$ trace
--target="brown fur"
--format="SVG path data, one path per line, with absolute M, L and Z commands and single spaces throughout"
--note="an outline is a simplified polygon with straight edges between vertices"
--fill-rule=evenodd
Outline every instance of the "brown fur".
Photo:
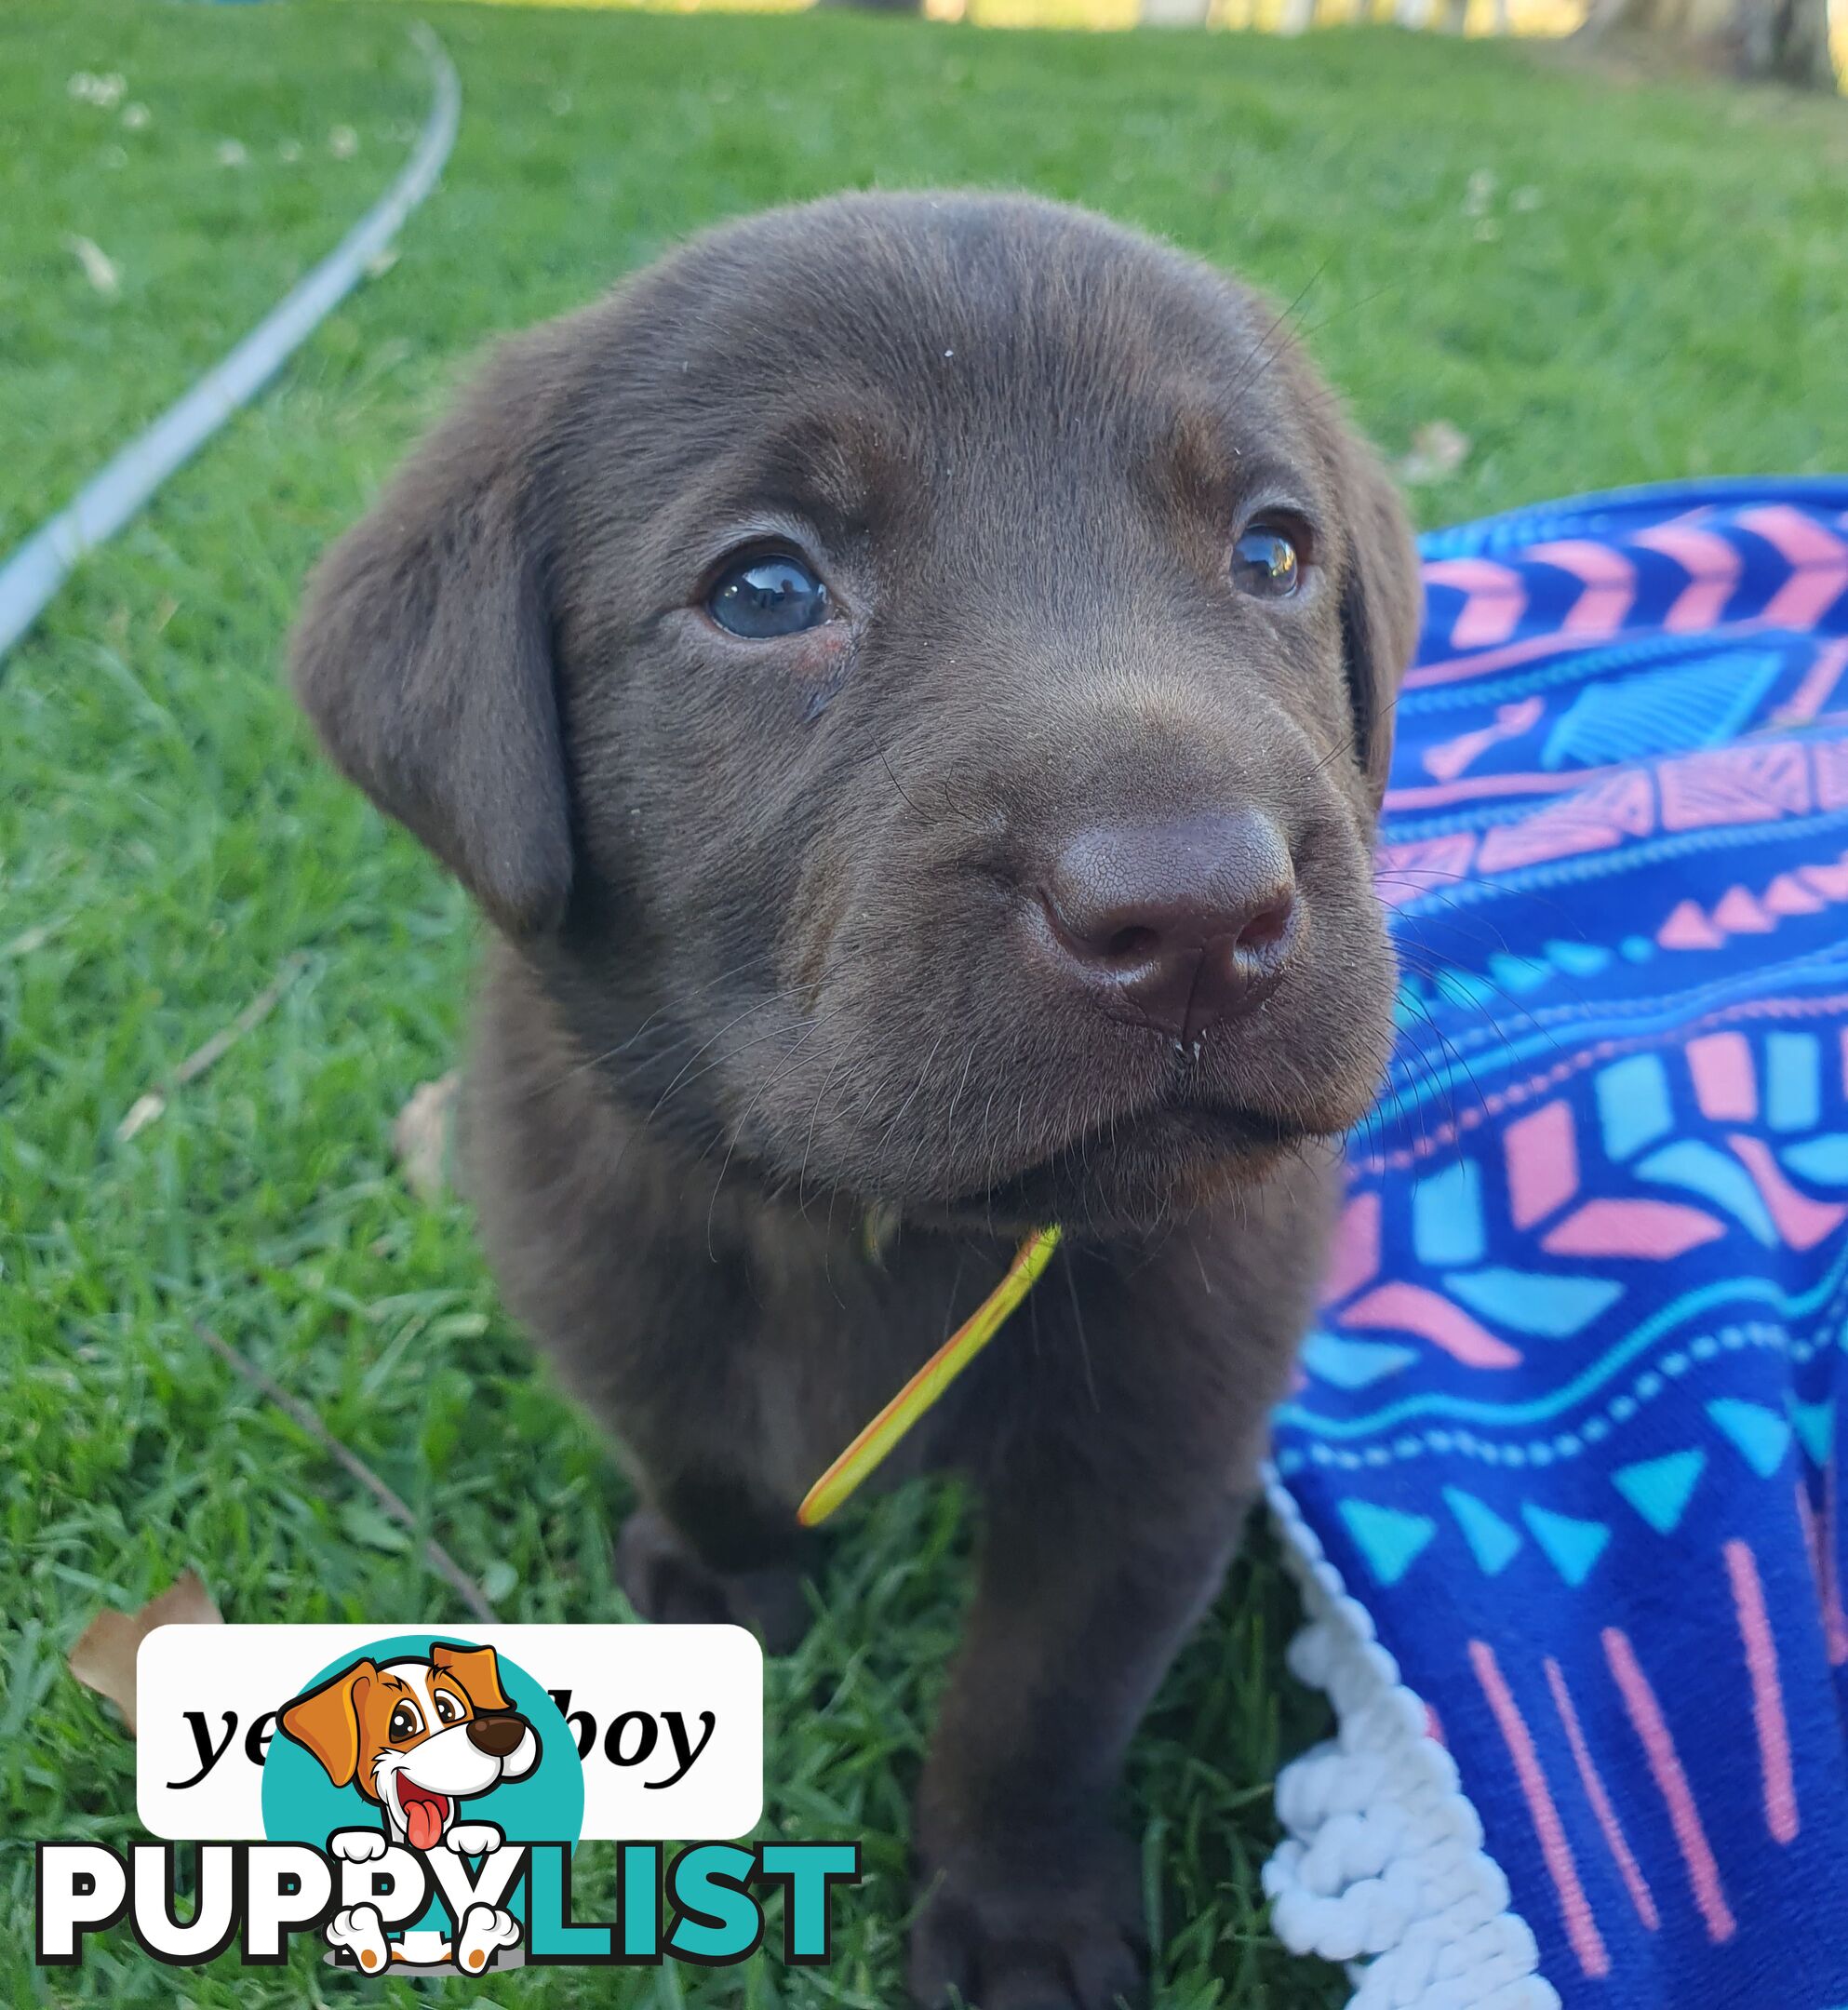
M 622 1439 L 645 1499 L 621 1545 L 625 1583 L 646 1614 L 800 1624 L 794 1506 L 829 1457 L 997 1281 L 1024 1226 L 1057 1218 L 1067 1243 L 1013 1324 L 905 1444 L 891 1471 L 963 1467 L 986 1510 L 982 1582 L 920 1789 L 917 1847 L 931 1893 L 913 1938 L 913 1987 L 924 2003 L 1103 2006 L 1138 1976 L 1136 1881 L 1106 1811 L 1125 1742 L 1234 1547 L 1272 1406 L 1308 1315 L 1332 1209 L 1335 1137 L 1366 1112 L 1388 1046 L 1392 967 L 1367 869 L 1397 681 L 1415 634 L 1417 571 L 1397 501 L 1269 308 L 1227 278 L 1085 214 L 1013 197 L 856 196 L 745 221 L 696 242 L 591 308 L 514 342 L 316 576 L 295 650 L 296 684 L 335 759 L 466 882 L 494 922 L 464 1114 L 472 1192 L 506 1298 Z M 1066 987 L 1023 931 L 1046 858 L 1083 826 L 1254 811 L 1288 843 L 1301 925 L 1276 989 L 1188 1051 Z M 837 619 L 770 644 L 724 635 L 702 610 L 720 559 L 759 538 L 808 556 L 830 586 Z M 1229 543 L 1257 507 L 1285 508 L 1305 527 L 1306 583 L 1287 603 L 1240 597 L 1227 583 Z M 877 1260 L 863 1231 L 899 1221 Z

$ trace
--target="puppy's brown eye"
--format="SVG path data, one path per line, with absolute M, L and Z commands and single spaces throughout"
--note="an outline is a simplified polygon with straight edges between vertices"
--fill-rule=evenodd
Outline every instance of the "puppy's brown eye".
M 1267 597 L 1286 597 L 1298 591 L 1301 569 L 1297 543 L 1281 528 L 1261 522 L 1249 527 L 1235 543 L 1230 569 L 1233 583 L 1242 591 Z
M 707 609 L 716 623 L 735 635 L 749 639 L 772 639 L 812 629 L 829 617 L 828 589 L 801 560 L 785 555 L 767 555 L 736 561 L 720 575 L 708 598 Z
M 394 1742 L 400 1742 L 415 1735 L 422 1729 L 422 1720 L 412 1705 L 400 1702 L 394 1709 L 388 1722 L 387 1737 Z
M 435 1694 L 435 1708 L 438 1720 L 447 1724 L 459 1721 L 462 1714 L 461 1707 L 448 1693 L 439 1691 Z

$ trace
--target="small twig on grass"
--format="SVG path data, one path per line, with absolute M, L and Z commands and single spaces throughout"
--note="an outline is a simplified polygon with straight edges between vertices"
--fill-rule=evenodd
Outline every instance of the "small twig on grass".
M 387 1515 L 415 1536 L 418 1523 L 409 1507 L 352 1451 L 332 1435 L 313 1410 L 294 1397 L 204 1323 L 194 1322 L 195 1335 L 316 1440 L 354 1480 L 366 1488 Z M 424 1554 L 431 1567 L 453 1588 L 475 1617 L 492 1624 L 499 1616 L 478 1586 L 435 1538 L 424 1539 Z
M 126 1143 L 160 1117 L 166 1108 L 171 1092 L 196 1079 L 215 1065 L 231 1047 L 267 1017 L 309 964 L 307 955 L 297 951 L 286 958 L 274 981 L 246 1006 L 237 1017 L 180 1063 L 165 1084 L 140 1096 L 115 1130 L 115 1142 Z

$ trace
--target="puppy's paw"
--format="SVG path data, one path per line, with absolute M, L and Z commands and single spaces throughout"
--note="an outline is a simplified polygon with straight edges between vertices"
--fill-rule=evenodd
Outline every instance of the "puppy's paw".
M 488 1965 L 499 1949 L 515 1947 L 521 1936 L 518 1923 L 507 1911 L 480 1903 L 467 1907 L 455 1945 L 454 1955 L 456 1965 L 466 1973 L 478 1974 Z
M 380 1910 L 372 1905 L 360 1905 L 338 1910 L 326 1927 L 326 1937 L 330 1947 L 347 1952 L 363 1973 L 380 1974 L 389 1963 L 389 1949 Z
M 451 1827 L 443 1840 L 448 1848 L 458 1855 L 475 1856 L 499 1849 L 504 1841 L 503 1832 L 492 1823 L 458 1823 Z
M 720 1573 L 705 1564 L 665 1519 L 650 1508 L 636 1508 L 625 1521 L 614 1546 L 615 1578 L 640 1616 L 655 1623 L 736 1623 L 755 1632 L 771 1655 L 791 1652 L 807 1630 L 810 1616 L 800 1569 L 794 1561 L 749 1571 Z
M 387 1838 L 382 1831 L 374 1829 L 336 1831 L 329 1839 L 329 1848 L 334 1856 L 343 1861 L 357 1863 L 371 1861 L 383 1856 L 387 1846 Z
M 1037 1861 L 1012 1852 L 1008 1867 L 971 1860 L 942 1869 L 921 1882 L 924 1903 L 912 1930 L 909 1970 L 911 1995 L 922 2010 L 944 2010 L 957 2002 L 977 2010 L 1111 2010 L 1145 2003 L 1148 1949 L 1137 1879 L 1131 1852 L 1113 1839 L 1075 1866 L 1055 1842 Z

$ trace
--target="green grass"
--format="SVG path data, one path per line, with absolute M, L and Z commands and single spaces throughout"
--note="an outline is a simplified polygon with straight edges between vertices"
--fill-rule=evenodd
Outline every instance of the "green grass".
M 399 162 L 423 116 L 424 68 L 395 16 L 348 17 L 332 35 L 292 21 L 283 37 L 158 4 L 137 7 L 10 8 L 0 27 L 0 98 L 8 142 L 0 149 L 0 436 L 7 445 L 0 485 L 0 551 L 25 534 L 44 510 L 66 500 L 86 473 L 189 385 L 205 363 L 246 332 L 363 208 Z M 116 292 L 99 293 L 71 245 L 87 238 L 115 267 Z M 74 95 L 72 84 L 86 76 L 108 80 L 106 104 Z
M 466 88 L 462 140 L 442 190 L 404 234 L 400 261 L 334 316 L 277 383 L 76 580 L 0 680 L 0 1986 L 8 2002 L 170 2003 L 176 1983 L 116 1935 L 69 1975 L 27 1966 L 32 1837 L 134 1833 L 131 1753 L 109 1711 L 64 1674 L 63 1654 L 100 1605 L 134 1606 L 194 1562 L 233 1619 L 438 1619 L 453 1601 L 319 1449 L 205 1352 L 191 1327 L 207 1320 L 315 1408 L 518 1619 L 621 1617 L 606 1550 L 623 1496 L 593 1431 L 542 1379 L 494 1298 L 459 1208 L 420 1208 L 390 1168 L 387 1129 L 412 1087 L 448 1065 L 462 1010 L 473 933 L 454 891 L 310 757 L 274 671 L 303 568 L 363 503 L 484 337 L 573 303 L 712 218 L 847 185 L 956 181 L 1023 183 L 1160 230 L 1293 298 L 1313 346 L 1389 451 L 1440 417 L 1475 442 L 1460 473 L 1418 499 L 1429 521 L 1614 481 L 1848 463 L 1848 247 L 1840 195 L 1848 141 L 1841 108 L 1702 87 L 1616 87 L 1526 51 L 1372 33 L 1278 40 L 993 35 L 853 19 L 760 20 L 433 8 Z M 401 158 L 422 100 L 400 11 L 353 6 L 13 5 L 0 30 L 0 548 L 62 498 L 130 425 L 154 413 L 341 234 Z M 964 1588 L 965 1527 L 953 1498 L 915 1488 L 856 1521 L 824 1587 L 826 1613 L 802 1654 L 772 1669 L 770 1829 L 865 1837 L 871 1881 L 849 1904 L 835 1969 L 552 1975 L 469 1987 L 471 2003 L 882 2006 L 898 2000 L 905 1802 Z M 1291 1603 L 1265 1560 L 1242 1566 L 1135 1748 L 1132 1797 L 1161 1910 L 1160 2003 L 1297 2010 L 1342 2000 L 1339 1976 L 1284 1957 L 1265 1930 L 1257 1870 L 1273 1835 L 1269 1777 L 1319 1720 L 1280 1671 Z M 112 1133 L 135 1097 L 227 1021 L 297 952 L 309 966 L 274 1015 L 127 1146 Z M 198 2004 L 280 2004 L 344 1994 L 303 1956 L 275 1976 L 221 1966 L 177 1984 Z M 68 95 L 74 71 L 120 72 L 145 126 Z M 78 234 L 116 261 L 118 297 L 97 294 L 65 240 Z M 1465 200 L 1480 170 L 1494 177 L 1483 234 Z

